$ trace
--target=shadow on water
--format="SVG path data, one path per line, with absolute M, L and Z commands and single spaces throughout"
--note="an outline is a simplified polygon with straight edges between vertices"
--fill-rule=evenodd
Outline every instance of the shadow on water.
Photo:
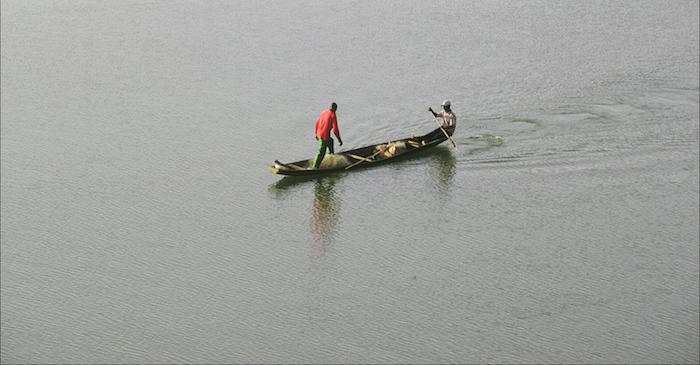
M 311 208 L 310 227 L 312 239 L 311 247 L 312 257 L 316 259 L 325 256 L 328 246 L 332 243 L 336 228 L 340 220 L 341 203 L 342 199 L 338 197 L 335 189 L 338 182 L 349 173 L 342 172 L 327 175 L 306 177 L 295 177 L 287 176 L 270 185 L 268 189 L 277 199 L 282 198 L 302 189 L 307 192 L 308 184 L 313 184 L 313 200 Z M 397 158 L 396 165 L 400 166 L 404 164 L 424 160 L 429 161 L 435 172 L 431 174 L 437 181 L 436 185 L 441 192 L 447 191 L 452 184 L 456 168 L 456 159 L 452 151 L 447 148 L 440 147 L 426 151 L 422 154 Z M 387 173 L 395 172 L 388 169 Z
M 447 148 L 436 148 L 431 154 L 431 161 L 426 171 L 429 178 L 426 182 L 429 194 L 434 196 L 433 201 L 440 206 L 446 204 L 450 199 L 454 178 L 456 173 L 457 159 L 455 156 L 455 152 Z
M 288 192 L 292 190 L 299 185 L 312 181 L 319 179 L 316 176 L 304 177 L 286 176 L 269 185 L 268 190 L 271 193 L 276 194 L 280 194 Z
M 321 180 L 333 179 L 335 182 L 347 174 L 347 172 L 336 172 L 318 176 L 285 176 L 268 186 L 268 191 L 277 198 L 281 198 L 288 193 L 295 191 L 298 188 L 308 183 L 315 182 Z
M 317 178 L 314 184 L 314 198 L 312 207 L 311 222 L 311 231 L 314 243 L 313 248 L 315 258 L 325 255 L 326 247 L 330 242 L 335 231 L 335 228 L 339 220 L 340 200 L 336 196 L 334 189 L 336 182 L 341 178 L 336 175 Z
M 435 177 L 437 183 L 437 187 L 440 192 L 447 192 L 451 186 L 452 186 L 456 169 L 457 160 L 454 155 L 453 151 L 442 148 L 435 150 L 435 156 L 438 162 L 430 165 L 435 172 L 430 174 Z
M 328 246 L 332 243 L 336 228 L 340 220 L 341 203 L 342 199 L 337 196 L 336 185 L 348 173 L 338 173 L 320 176 L 306 177 L 285 177 L 270 185 L 268 190 L 278 198 L 303 188 L 304 192 L 313 182 L 313 200 L 311 208 L 310 227 L 312 239 L 311 247 L 312 257 L 316 259 L 325 256 Z M 448 199 L 450 189 L 452 185 L 456 171 L 457 160 L 453 151 L 445 147 L 438 147 L 417 155 L 405 158 L 399 158 L 396 165 L 400 168 L 404 163 L 414 163 L 424 160 L 429 163 L 433 184 L 441 197 Z M 392 170 L 387 170 L 387 173 L 392 173 Z
M 285 177 L 274 183 L 269 186 L 268 190 L 278 199 L 285 197 L 295 191 L 302 189 L 305 191 L 309 184 L 313 183 L 313 201 L 311 207 L 310 228 L 313 241 L 312 244 L 313 258 L 318 258 L 325 255 L 326 247 L 331 242 L 337 224 L 339 220 L 340 202 L 342 200 L 337 197 L 335 190 L 336 184 L 346 173 L 339 173 L 320 176 L 306 177 Z M 302 198 L 302 201 L 307 199 Z

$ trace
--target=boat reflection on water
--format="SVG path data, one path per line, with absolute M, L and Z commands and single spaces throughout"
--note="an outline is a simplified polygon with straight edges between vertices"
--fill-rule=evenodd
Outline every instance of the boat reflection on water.
M 314 260 L 324 256 L 328 247 L 332 243 L 337 226 L 340 220 L 340 211 L 342 199 L 337 196 L 335 189 L 336 185 L 347 173 L 340 173 L 321 176 L 305 177 L 286 177 L 270 185 L 269 191 L 279 199 L 289 195 L 288 193 L 301 189 L 305 190 L 309 188 L 309 184 L 313 183 L 313 201 L 311 207 L 310 228 L 312 240 L 311 255 Z M 453 151 L 448 148 L 437 147 L 419 156 L 414 156 L 407 160 L 420 159 L 426 159 L 429 165 L 431 180 L 430 184 L 436 191 L 440 202 L 446 202 L 449 198 L 449 192 L 453 184 L 457 162 Z
M 268 191 L 272 194 L 277 198 L 283 198 L 291 192 L 296 190 L 305 185 L 305 184 L 318 179 L 319 178 L 314 176 L 306 177 L 301 177 L 287 176 L 268 186 Z
M 310 227 L 312 239 L 312 257 L 316 259 L 323 256 L 329 243 L 332 241 L 336 226 L 339 220 L 340 199 L 335 195 L 335 184 L 347 174 L 341 173 L 339 174 L 330 174 L 325 176 L 301 177 L 286 177 L 270 185 L 268 189 L 271 194 L 278 200 L 282 200 L 291 195 L 293 191 L 305 190 L 309 188 L 309 184 L 313 184 L 313 199 L 311 207 Z
M 312 207 L 311 222 L 311 231 L 313 239 L 313 257 L 317 258 L 324 255 L 328 244 L 330 243 L 339 219 L 340 200 L 336 196 L 334 191 L 335 185 L 339 178 L 338 176 L 326 176 L 316 180 L 314 184 L 314 198 Z
M 434 197 L 433 201 L 436 205 L 435 209 L 440 209 L 450 202 L 451 199 L 457 162 L 454 150 L 445 148 L 436 148 L 431 156 L 432 160 L 427 167 L 427 173 L 430 178 L 425 182 L 428 188 L 427 192 Z
M 431 174 L 436 177 L 438 190 L 442 192 L 447 192 L 453 183 L 456 167 L 456 159 L 453 151 L 445 148 L 435 148 L 435 155 L 437 158 L 437 163 L 431 164 L 435 170 L 437 170 L 435 174 Z

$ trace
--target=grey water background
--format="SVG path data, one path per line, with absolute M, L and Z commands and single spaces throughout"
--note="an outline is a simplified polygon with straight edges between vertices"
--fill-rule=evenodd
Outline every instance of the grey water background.
M 699 151 L 699 6 L 697 1 L 293 1 L 1 1 L 1 362 L 6 363 L 274 363 L 439 363 L 470 362 L 697 363 L 699 359 Z M 273 160 L 293 161 L 314 155 L 313 123 L 319 112 L 335 100 L 345 149 L 426 132 L 435 127 L 426 107 L 435 107 L 449 97 L 458 116 L 455 150 L 446 143 L 425 154 L 393 164 L 310 180 L 283 179 L 266 171 Z

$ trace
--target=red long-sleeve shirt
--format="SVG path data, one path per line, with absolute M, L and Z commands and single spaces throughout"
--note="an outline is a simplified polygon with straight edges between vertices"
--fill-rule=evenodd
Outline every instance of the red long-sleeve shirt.
M 316 122 L 315 127 L 315 132 L 317 137 L 326 140 L 331 140 L 330 133 L 331 129 L 333 129 L 335 135 L 340 142 L 342 140 L 338 129 L 336 114 L 330 109 L 325 109 L 319 116 Z

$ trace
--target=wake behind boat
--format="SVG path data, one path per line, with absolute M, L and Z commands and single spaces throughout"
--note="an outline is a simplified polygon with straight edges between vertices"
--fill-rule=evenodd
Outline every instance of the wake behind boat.
M 314 158 L 285 163 L 276 160 L 274 165 L 269 167 L 270 173 L 293 176 L 309 176 L 331 172 L 350 170 L 357 168 L 377 165 L 391 161 L 401 156 L 411 155 L 435 146 L 445 141 L 454 132 L 454 128 L 438 128 L 422 136 L 411 137 L 358 148 L 326 155 L 325 155 L 318 169 L 313 169 Z

